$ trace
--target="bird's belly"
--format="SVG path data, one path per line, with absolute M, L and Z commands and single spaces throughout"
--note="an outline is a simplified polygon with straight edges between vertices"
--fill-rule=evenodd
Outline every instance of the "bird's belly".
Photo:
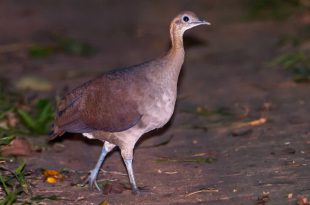
M 170 119 L 173 113 L 175 105 L 176 100 L 174 95 L 169 95 L 169 93 L 164 93 L 166 94 L 161 95 L 158 100 L 156 100 L 148 106 L 145 113 L 147 113 L 145 117 L 144 122 L 146 126 L 149 131 L 153 129 L 159 128 L 164 126 Z

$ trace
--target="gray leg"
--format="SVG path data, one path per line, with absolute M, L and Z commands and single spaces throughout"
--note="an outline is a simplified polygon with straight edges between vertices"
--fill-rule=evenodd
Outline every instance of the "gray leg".
M 139 191 L 135 181 L 133 170 L 132 165 L 132 159 L 124 159 L 124 160 L 128 174 L 130 182 L 132 189 L 133 192 L 136 193 Z
M 135 181 L 135 179 L 132 165 L 133 159 L 133 154 L 134 144 L 127 144 L 127 146 L 125 147 L 120 147 L 121 149 L 121 154 L 127 169 L 129 179 L 132 189 L 133 193 L 138 193 L 139 191 Z
M 106 141 L 105 141 L 99 158 L 94 169 L 90 170 L 90 175 L 89 175 L 87 180 L 89 184 L 89 187 L 92 188 L 94 184 L 95 186 L 98 190 L 100 190 L 100 189 L 96 181 L 97 176 L 99 172 L 101 166 L 108 152 L 109 153 L 115 146 L 115 145 L 110 143 Z

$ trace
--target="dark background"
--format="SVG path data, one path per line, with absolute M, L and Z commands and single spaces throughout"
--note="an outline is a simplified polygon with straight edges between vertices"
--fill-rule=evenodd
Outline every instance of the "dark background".
M 0 1 L 0 106 L 1 172 L 11 193 L 18 198 L 13 201 L 33 203 L 36 196 L 42 196 L 37 200 L 50 204 L 105 204 L 246 204 L 301 204 L 309 195 L 310 131 L 309 122 L 310 100 L 309 90 L 310 70 L 309 49 L 310 29 L 309 2 L 305 0 L 247 0 L 214 1 L 210 0 L 128 1 L 96 1 L 67 0 L 63 1 Z M 149 193 L 136 197 L 129 192 L 127 175 L 118 151 L 113 152 L 106 160 L 99 178 L 103 191 L 91 191 L 80 185 L 87 173 L 95 164 L 102 145 L 99 141 L 87 140 L 78 135 L 67 134 L 61 139 L 52 144 L 46 143 L 47 133 L 53 117 L 56 99 L 71 89 L 105 71 L 138 63 L 163 55 L 170 47 L 169 23 L 178 13 L 185 10 L 192 11 L 213 24 L 208 27 L 199 27 L 186 32 L 185 39 L 186 58 L 180 78 L 177 107 L 172 121 L 164 128 L 145 136 L 136 148 L 134 168 L 138 185 L 150 189 Z M 54 184 L 47 183 L 41 169 L 57 169 L 66 177 Z M 25 159 L 25 167 L 22 173 L 30 187 L 26 189 L 23 182 L 13 177 L 8 181 L 15 169 Z M 0 191 L 0 200 L 9 200 L 2 183 Z M 40 116 L 45 120 L 39 121 Z

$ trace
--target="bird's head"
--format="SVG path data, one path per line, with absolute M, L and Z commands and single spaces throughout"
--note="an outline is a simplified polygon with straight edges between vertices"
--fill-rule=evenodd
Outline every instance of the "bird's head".
M 182 13 L 175 17 L 171 23 L 170 27 L 172 28 L 180 34 L 182 34 L 187 30 L 200 25 L 211 25 L 210 23 L 204 20 L 197 17 L 195 13 L 188 11 L 184 12 L 182 12 Z

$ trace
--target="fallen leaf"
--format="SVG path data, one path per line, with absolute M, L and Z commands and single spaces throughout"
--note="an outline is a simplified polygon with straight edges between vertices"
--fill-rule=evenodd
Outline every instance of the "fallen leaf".
M 50 184 L 55 184 L 57 181 L 57 179 L 53 177 L 47 177 L 46 182 L 48 182 Z
M 256 126 L 264 124 L 268 121 L 267 120 L 266 118 L 262 118 L 252 121 L 249 122 L 249 125 L 254 126 Z
M 56 170 L 52 170 L 46 169 L 48 170 L 44 170 L 42 174 L 44 174 L 42 175 L 46 178 L 46 182 L 50 184 L 54 184 L 58 182 L 58 181 L 62 181 L 64 180 L 64 176 L 58 171 Z
M 241 128 L 249 126 L 257 126 L 265 124 L 267 122 L 267 118 L 263 117 L 259 118 L 259 119 L 246 122 L 241 122 L 233 123 L 231 126 L 231 128 Z
M 99 205 L 109 205 L 108 201 L 105 200 L 101 202 L 100 201 Z
M 4 121 L 0 121 L 0 128 L 7 129 L 8 129 L 7 123 L 5 119 Z
M 31 154 L 32 153 L 32 149 L 31 145 L 26 139 L 22 138 L 15 138 L 14 141 L 13 139 L 9 145 L 2 146 L 0 151 L 2 156 L 27 156 Z
M 289 193 L 288 195 L 288 199 L 292 199 L 293 195 L 293 193 Z
M 310 204 L 307 197 L 303 196 L 299 196 L 297 201 L 297 205 L 310 205 Z
M 16 84 L 16 87 L 21 90 L 29 90 L 42 92 L 46 92 L 52 90 L 52 86 L 50 82 L 47 81 L 47 80 L 32 76 L 27 76 L 18 80 Z

